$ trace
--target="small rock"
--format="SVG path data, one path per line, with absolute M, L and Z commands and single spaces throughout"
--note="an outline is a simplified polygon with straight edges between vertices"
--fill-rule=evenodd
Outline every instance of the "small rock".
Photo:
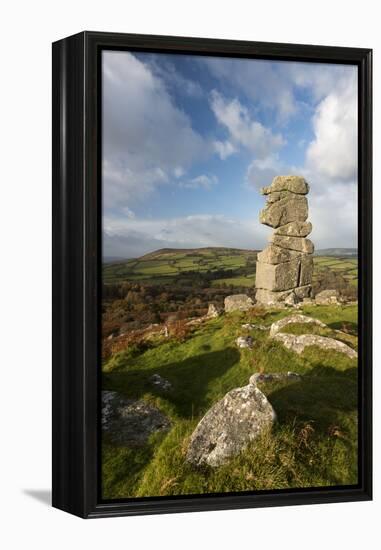
M 221 312 L 213 303 L 210 303 L 208 309 L 208 311 L 206 315 L 207 318 L 215 318 L 219 316 Z
M 237 338 L 236 343 L 239 348 L 247 348 L 251 349 L 253 346 L 253 341 L 252 337 L 249 336 L 245 337 L 242 336 Z
M 242 311 L 247 311 L 253 307 L 253 301 L 250 297 L 245 294 L 237 294 L 235 295 L 230 295 L 225 298 L 224 303 L 225 312 Z
M 247 330 L 251 330 L 253 329 L 265 331 L 265 330 L 269 330 L 269 327 L 259 324 L 246 323 L 241 325 L 242 327 L 243 328 Z
M 338 295 L 338 294 L 337 290 L 332 289 L 328 289 L 320 292 L 315 296 L 315 303 L 318 305 L 322 305 L 339 304 Z
M 286 326 L 290 324 L 314 324 L 324 328 L 328 327 L 319 320 L 311 317 L 300 314 L 295 314 L 290 316 L 282 318 L 278 321 L 274 322 L 271 326 L 270 331 L 270 337 L 273 337 L 279 332 Z
M 248 444 L 256 439 L 266 428 L 270 428 L 276 419 L 275 411 L 263 393 L 255 385 L 249 385 L 231 390 L 206 413 L 197 426 L 191 437 L 186 458 L 188 462 L 196 466 L 208 465 L 212 467 L 217 467 L 223 464 L 246 448 Z
M 150 377 L 150 381 L 156 386 L 165 391 L 169 390 L 172 386 L 172 385 L 169 381 L 162 377 L 158 374 L 154 374 Z
M 295 306 L 298 302 L 298 301 L 294 292 L 292 292 L 289 296 L 288 295 L 284 301 L 285 305 L 290 306 Z
M 299 374 L 289 371 L 286 373 L 256 373 L 251 376 L 249 380 L 249 384 L 255 385 L 259 382 L 269 382 L 290 379 L 299 380 L 302 378 Z
M 357 352 L 346 344 L 338 340 L 331 338 L 310 334 L 297 335 L 281 333 L 275 334 L 274 339 L 282 343 L 287 348 L 300 354 L 304 351 L 305 347 L 312 346 L 317 346 L 325 350 L 331 350 L 343 353 L 352 359 L 358 357 Z

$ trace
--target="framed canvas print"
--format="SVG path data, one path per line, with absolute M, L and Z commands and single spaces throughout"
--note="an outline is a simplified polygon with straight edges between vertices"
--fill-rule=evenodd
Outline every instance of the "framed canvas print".
M 53 506 L 82 517 L 92 517 L 282 505 L 370 500 L 372 495 L 371 424 L 371 50 L 364 49 L 86 32 L 53 43 Z

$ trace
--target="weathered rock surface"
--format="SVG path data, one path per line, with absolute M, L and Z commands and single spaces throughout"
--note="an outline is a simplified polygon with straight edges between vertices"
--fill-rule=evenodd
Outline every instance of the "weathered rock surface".
M 352 359 L 358 357 L 357 352 L 346 344 L 336 339 L 310 334 L 296 335 L 290 334 L 280 333 L 275 334 L 274 339 L 282 343 L 287 348 L 299 354 L 303 352 L 306 347 L 311 346 L 317 346 L 325 350 L 331 350 L 343 353 Z
M 300 259 L 296 259 L 286 263 L 275 264 L 257 263 L 256 278 L 256 286 L 263 289 L 278 291 L 282 291 L 286 289 L 291 289 L 297 287 L 299 282 L 300 266 Z
M 244 323 L 246 324 L 242 324 L 242 328 L 249 330 L 250 330 L 254 329 L 263 331 L 268 330 L 269 330 L 269 327 L 260 324 Z
M 158 374 L 153 374 L 150 378 L 150 380 L 154 386 L 155 386 L 165 391 L 167 391 L 171 389 L 172 385 L 168 380 L 162 377 Z
M 314 251 L 314 245 L 308 238 L 291 237 L 279 235 L 272 235 L 269 240 L 273 244 L 278 247 L 290 250 L 298 251 L 307 254 L 312 254 Z
M 256 373 L 251 376 L 248 383 L 255 385 L 258 383 L 263 383 L 276 381 L 289 380 L 293 380 L 297 381 L 302 379 L 302 376 L 300 374 L 289 371 L 286 373 Z
M 296 195 L 294 197 L 281 199 L 276 202 L 267 205 L 260 213 L 260 222 L 274 228 L 296 221 L 305 222 L 308 216 L 308 205 L 307 200 L 304 196 Z
M 206 413 L 197 426 L 191 437 L 187 453 L 187 461 L 196 466 L 206 465 L 216 467 L 223 464 L 246 448 L 248 444 L 256 439 L 266 428 L 270 428 L 276 419 L 275 411 L 263 393 L 253 384 L 231 390 Z
M 245 336 L 241 336 L 236 339 L 236 343 L 239 348 L 247 348 L 251 349 L 253 346 L 253 338 L 249 336 L 243 337 Z
M 285 317 L 273 323 L 270 328 L 270 332 L 269 336 L 273 337 L 285 327 L 291 324 L 314 324 L 323 328 L 327 328 L 327 325 L 317 319 L 307 316 L 300 314 L 294 314 L 290 316 Z
M 222 311 L 218 308 L 212 303 L 210 303 L 208 307 L 208 311 L 206 315 L 209 318 L 215 318 L 219 316 L 221 312 Z
M 267 194 L 276 192 L 287 191 L 294 193 L 301 194 L 307 194 L 309 191 L 309 186 L 305 179 L 300 176 L 287 175 L 285 176 L 279 176 L 275 177 L 269 187 L 265 187 L 261 189 L 262 194 L 268 195 Z
M 303 287 L 306 285 L 310 285 L 312 281 L 314 265 L 313 262 L 313 257 L 309 255 L 305 255 L 301 257 L 300 271 L 298 285 L 299 287 Z
M 275 229 L 274 234 L 277 235 L 296 237 L 306 237 L 311 233 L 312 229 L 312 224 L 309 222 L 301 222 L 295 221 L 279 227 Z
M 323 305 L 338 304 L 339 302 L 338 298 L 339 296 L 337 290 L 333 290 L 327 289 L 329 290 L 324 290 L 315 295 L 315 303 L 319 305 Z
M 306 221 L 308 216 L 308 204 L 306 196 L 309 190 L 307 182 L 301 176 L 277 176 L 270 186 L 261 190 L 267 197 L 267 204 L 260 214 L 260 222 L 276 229 L 269 239 L 270 245 L 257 255 L 256 274 L 256 301 L 266 305 L 282 304 L 297 307 L 298 302 L 304 298 L 310 296 L 313 271 L 313 263 L 312 254 L 314 250 L 313 243 L 305 237 L 312 231 L 312 224 Z
M 225 298 L 224 303 L 225 312 L 242 311 L 247 311 L 253 307 L 253 301 L 250 297 L 245 294 L 237 294 L 235 295 L 230 295 Z
M 295 307 L 298 303 L 298 299 L 295 293 L 293 291 L 290 295 L 285 298 L 284 303 L 285 306 Z
M 270 244 L 261 252 L 257 254 L 257 263 L 277 264 L 287 262 L 297 258 L 301 258 L 301 253 L 296 251 L 290 250 L 283 248 Z
M 312 289 L 311 285 L 306 285 L 304 286 L 295 288 L 284 291 L 274 291 L 263 289 L 257 289 L 256 294 L 256 298 L 259 303 L 269 305 L 276 305 L 283 304 L 286 299 L 291 295 L 294 294 L 298 301 L 302 300 L 307 297 L 310 296 Z
M 156 407 L 142 400 L 138 400 L 128 399 L 113 391 L 102 391 L 102 429 L 110 438 L 115 444 L 126 446 L 141 446 L 145 444 L 152 433 L 159 431 L 167 431 L 170 427 L 170 420 Z

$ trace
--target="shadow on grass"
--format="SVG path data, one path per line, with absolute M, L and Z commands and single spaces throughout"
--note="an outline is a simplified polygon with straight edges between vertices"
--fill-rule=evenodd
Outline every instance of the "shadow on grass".
M 212 381 L 220 377 L 240 361 L 240 354 L 236 349 L 229 347 L 221 350 L 190 357 L 184 360 L 148 369 L 130 370 L 104 374 L 103 381 L 103 388 L 120 392 L 127 397 L 138 399 L 146 393 L 150 393 L 166 400 L 174 407 L 177 415 L 184 418 L 190 418 L 198 415 L 211 404 L 207 394 Z M 150 378 L 153 374 L 157 374 L 169 381 L 173 387 L 168 391 L 164 391 L 158 388 L 151 382 Z
M 337 322 L 332 322 L 327 324 L 330 329 L 335 330 L 340 330 L 346 332 L 349 334 L 357 336 L 358 332 L 358 324 L 354 322 L 348 321 L 339 321 Z
M 326 432 L 327 428 L 340 422 L 340 414 L 357 410 L 358 405 L 357 394 L 357 368 L 350 368 L 344 371 L 339 371 L 331 367 L 320 365 L 315 367 L 305 375 L 301 381 L 269 392 L 267 396 L 277 412 L 280 423 L 292 422 L 296 418 L 302 421 L 313 422 L 315 431 Z

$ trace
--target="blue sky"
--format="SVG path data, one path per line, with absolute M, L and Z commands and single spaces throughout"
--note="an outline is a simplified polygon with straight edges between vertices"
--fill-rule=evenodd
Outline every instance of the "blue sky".
M 309 181 L 311 188 L 309 196 L 310 218 L 314 228 L 311 237 L 317 247 L 356 247 L 357 174 L 357 68 L 353 66 L 158 54 L 105 51 L 103 55 L 103 256 L 135 257 L 162 247 L 228 246 L 257 249 L 264 248 L 271 230 L 259 224 L 258 215 L 265 202 L 258 188 L 270 184 L 273 176 L 283 174 L 301 174 Z

